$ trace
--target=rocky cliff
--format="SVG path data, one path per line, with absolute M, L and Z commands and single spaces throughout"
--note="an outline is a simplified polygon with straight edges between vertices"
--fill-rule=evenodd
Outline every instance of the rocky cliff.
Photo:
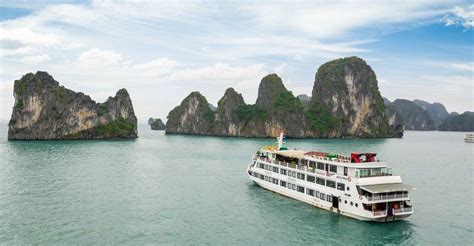
M 165 130 L 166 126 L 165 125 L 162 121 L 162 120 L 158 118 L 156 119 L 150 117 L 148 121 L 148 125 L 150 125 L 151 130 Z
M 416 99 L 413 102 L 420 107 L 425 110 L 428 114 L 436 127 L 438 127 L 449 115 L 444 105 L 440 103 L 434 102 L 436 103 L 431 103 L 424 101 Z
M 28 73 L 14 83 L 14 91 L 15 103 L 9 124 L 8 139 L 13 140 L 42 140 L 65 139 L 99 139 L 122 138 L 137 138 L 137 121 L 128 92 L 124 89 L 119 90 L 114 97 L 109 97 L 105 103 L 96 103 L 89 96 L 64 88 L 47 73 L 38 71 L 36 74 Z
M 276 137 L 281 130 L 285 130 L 287 136 L 295 138 L 336 137 L 400 137 L 402 129 L 390 126 L 385 114 L 385 107 L 379 92 L 375 74 L 370 67 L 361 58 L 351 57 L 325 63 L 317 72 L 311 99 L 304 97 L 297 98 L 284 85 L 280 77 L 275 74 L 267 75 L 261 80 L 258 91 L 258 97 L 255 104 L 246 104 L 242 96 L 231 88 L 227 89 L 224 95 L 219 101 L 215 111 L 209 109 L 207 99 L 198 92 L 193 92 L 183 100 L 181 104 L 169 113 L 166 133 L 230 136 L 261 137 Z M 307 107 L 303 105 L 302 101 L 306 101 Z
M 471 112 L 467 111 L 461 114 L 452 114 L 447 117 L 439 126 L 439 130 L 442 131 L 457 131 L 474 132 L 474 112 Z
M 436 127 L 433 121 L 425 110 L 411 101 L 404 99 L 396 99 L 392 104 L 396 109 L 396 111 L 400 114 L 402 119 L 406 130 L 436 130 Z
M 389 124 L 385 114 L 385 106 L 379 91 L 378 84 L 375 73 L 365 61 L 357 57 L 349 57 L 331 61 L 324 64 L 318 69 L 315 79 L 308 116 L 312 123 L 312 127 L 321 135 L 329 137 L 391 137 L 399 135 Z

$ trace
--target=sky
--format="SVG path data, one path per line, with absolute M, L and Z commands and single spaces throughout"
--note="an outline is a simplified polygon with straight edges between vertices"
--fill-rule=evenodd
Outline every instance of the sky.
M 283 80 L 285 86 L 295 94 L 311 95 L 315 74 L 319 66 L 333 59 L 350 56 L 358 56 L 366 60 L 376 73 L 381 94 L 391 100 L 398 98 L 415 99 L 443 103 L 450 112 L 474 111 L 473 73 L 474 69 L 474 5 L 468 1 L 367 1 L 142 1 L 138 0 L 122 1 L 14 1 L 2 0 L 0 4 L 0 120 L 8 121 L 14 103 L 13 82 L 28 72 L 46 71 L 67 88 L 87 94 L 98 102 L 103 102 L 121 88 L 126 88 L 130 93 L 137 117 L 142 122 L 151 117 L 166 119 L 167 113 L 192 91 L 199 91 L 215 106 L 227 87 L 233 87 L 244 96 L 247 103 L 255 103 L 260 79 L 270 73 L 277 73 Z

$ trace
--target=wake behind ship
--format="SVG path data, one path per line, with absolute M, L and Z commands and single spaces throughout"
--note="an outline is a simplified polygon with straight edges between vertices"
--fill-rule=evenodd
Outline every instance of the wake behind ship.
M 278 139 L 278 146 L 271 146 L 260 149 L 253 157 L 253 161 L 248 167 L 247 172 L 250 179 L 260 186 L 266 189 L 329 211 L 364 221 L 372 221 L 383 222 L 401 220 L 413 214 L 413 210 L 408 193 L 411 188 L 407 185 L 403 184 L 400 176 L 393 175 L 392 170 L 386 163 L 378 161 L 375 153 L 368 153 L 364 154 L 354 153 L 349 157 L 321 152 L 308 152 L 300 150 L 291 150 L 283 146 L 283 132 Z

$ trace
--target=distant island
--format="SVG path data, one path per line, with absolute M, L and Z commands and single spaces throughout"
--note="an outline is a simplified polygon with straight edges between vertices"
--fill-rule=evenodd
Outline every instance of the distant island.
M 165 125 L 162 121 L 160 118 L 155 119 L 151 117 L 150 117 L 148 121 L 148 125 L 150 125 L 151 130 L 165 130 L 166 126 Z
M 384 98 L 384 100 L 387 110 L 387 114 L 394 124 L 402 125 L 407 130 L 414 130 L 431 131 L 435 130 L 442 131 L 474 131 L 474 112 L 467 111 L 461 114 L 454 112 L 448 113 L 444 105 L 440 103 L 431 103 L 416 99 L 412 101 L 404 99 L 397 99 L 391 103 L 388 99 Z
M 35 74 L 29 73 L 14 82 L 14 91 L 15 102 L 8 129 L 8 140 L 51 140 L 74 139 L 105 139 L 128 138 L 137 138 L 137 121 L 129 94 L 126 89 L 120 89 L 114 97 L 110 97 L 103 103 L 97 103 L 88 96 L 80 92 L 75 92 L 59 85 L 52 76 L 45 72 L 39 71 Z
M 293 138 L 374 138 L 401 137 L 403 133 L 403 127 L 389 123 L 384 102 L 380 94 L 375 73 L 365 61 L 357 57 L 348 57 L 331 61 L 324 64 L 319 68 L 316 74 L 311 98 L 304 96 L 295 97 L 291 91 L 287 90 L 279 76 L 275 74 L 268 75 L 261 80 L 258 91 L 258 97 L 255 104 L 246 104 L 242 96 L 232 88 L 228 88 L 219 102 L 216 109 L 211 108 L 206 98 L 198 92 L 193 92 L 182 101 L 180 105 L 169 112 L 166 127 L 166 134 L 183 134 L 252 137 L 276 137 L 281 130 L 285 130 L 287 136 Z

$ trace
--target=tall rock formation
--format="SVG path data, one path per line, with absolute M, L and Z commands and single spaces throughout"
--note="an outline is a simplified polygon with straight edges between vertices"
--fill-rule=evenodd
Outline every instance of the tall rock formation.
M 225 92 L 223 97 L 219 100 L 217 108 L 215 112 L 215 119 L 216 123 L 215 134 L 217 135 L 230 136 L 241 136 L 241 124 L 244 120 L 239 117 L 239 113 L 242 109 L 246 107 L 244 100 L 241 94 L 237 93 L 233 88 L 228 88 Z
M 424 101 L 416 99 L 413 102 L 427 112 L 431 119 L 434 123 L 435 127 L 438 127 L 449 115 L 444 105 L 440 103 L 434 102 L 436 103 L 431 103 Z
M 98 139 L 121 138 L 137 138 L 137 121 L 128 92 L 124 89 L 119 90 L 114 97 L 109 97 L 105 103 L 96 103 L 87 95 L 64 88 L 47 73 L 38 71 L 36 74 L 28 73 L 14 83 L 14 93 L 15 101 L 8 131 L 8 140 L 43 140 L 66 139 Z
M 401 116 L 403 120 L 404 124 L 406 130 L 436 130 L 436 127 L 433 121 L 425 110 L 411 101 L 404 99 L 396 99 L 392 104 L 394 105 L 397 111 Z
M 391 137 L 397 135 L 395 131 L 389 124 L 385 116 L 385 107 L 379 91 L 378 84 L 375 73 L 365 61 L 357 57 L 350 57 L 334 60 L 326 63 L 321 66 L 316 73 L 312 96 L 310 109 L 307 115 L 311 120 L 313 128 L 320 134 L 330 137 Z
M 183 100 L 180 105 L 174 108 L 168 115 L 168 120 L 166 124 L 166 133 L 188 134 L 201 135 L 213 135 L 215 118 L 214 113 L 209 106 L 206 98 L 198 92 L 193 92 Z

